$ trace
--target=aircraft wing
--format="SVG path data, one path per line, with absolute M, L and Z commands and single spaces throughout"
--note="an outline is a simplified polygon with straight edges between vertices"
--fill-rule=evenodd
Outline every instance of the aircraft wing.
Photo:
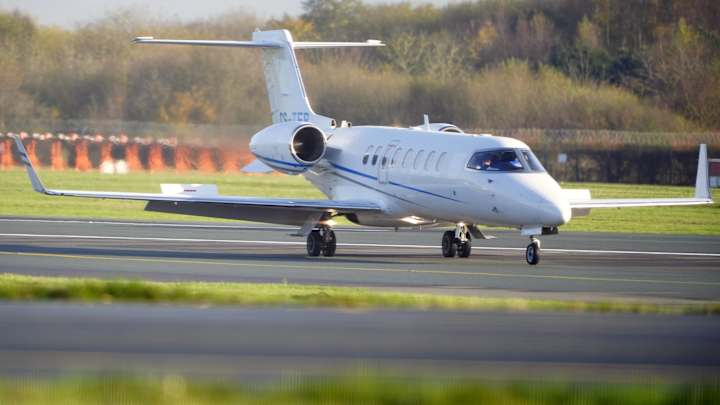
M 714 203 L 712 199 L 692 198 L 659 198 L 657 199 L 593 199 L 582 201 L 571 201 L 570 204 L 571 209 L 583 209 L 606 208 L 641 207 L 658 206 L 672 206 L 705 205 Z
M 27 170 L 33 189 L 38 192 L 52 196 L 67 196 L 106 199 L 133 200 L 148 201 L 145 210 L 150 211 L 223 218 L 249 220 L 290 225 L 307 226 L 308 221 L 319 221 L 337 215 L 365 212 L 379 212 L 383 209 L 375 202 L 358 200 L 324 200 L 250 197 L 246 196 L 225 196 L 214 193 L 194 193 L 198 190 L 180 190 L 174 193 L 145 193 L 48 189 L 42 183 L 34 168 L 20 139 L 16 137 L 16 143 L 21 159 Z
M 573 190 L 567 189 L 563 190 L 569 202 L 574 216 L 577 211 L 577 213 L 586 213 L 586 210 L 597 208 L 649 207 L 650 206 L 674 206 L 705 205 L 713 203 L 709 184 L 707 150 L 706 145 L 700 145 L 698 164 L 694 197 L 682 198 L 643 198 L 621 199 L 591 199 L 589 190 Z

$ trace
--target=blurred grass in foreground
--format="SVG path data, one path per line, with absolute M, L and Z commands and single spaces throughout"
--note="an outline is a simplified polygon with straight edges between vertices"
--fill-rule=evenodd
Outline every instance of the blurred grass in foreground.
M 385 378 L 378 376 L 361 376 L 342 378 L 288 378 L 284 381 L 251 385 L 226 382 L 210 382 L 199 380 L 191 380 L 181 376 L 171 375 L 162 378 L 154 377 L 146 378 L 111 376 L 107 377 L 44 379 L 0 379 L 0 403 L 17 404 L 54 404 L 61 403 L 84 404 L 273 404 L 461 404 L 633 404 L 644 405 L 667 404 L 720 404 L 720 386 L 716 384 L 674 384 L 654 383 L 650 384 L 527 382 L 490 383 L 474 380 L 441 381 L 445 379 L 415 379 Z
M 46 186 L 52 188 L 88 190 L 145 192 L 160 192 L 160 183 L 192 183 L 217 184 L 221 194 L 230 195 L 306 198 L 326 198 L 301 176 L 252 176 L 236 174 L 209 174 L 193 172 L 179 174 L 169 171 L 150 174 L 146 173 L 132 173 L 125 175 L 104 175 L 97 172 L 54 171 L 42 170 L 40 174 Z M 44 196 L 32 191 L 27 175 L 23 169 L 17 168 L 0 172 L 0 215 L 108 219 L 174 221 L 224 221 L 217 219 L 147 212 L 143 211 L 145 202 L 72 198 L 64 198 Z M 720 203 L 709 206 L 689 207 L 660 207 L 613 209 L 596 209 L 587 217 L 578 217 L 562 227 L 561 231 L 633 232 L 652 233 L 720 235 Z M 594 198 L 669 197 L 687 197 L 693 195 L 692 187 L 590 183 L 564 183 L 564 188 L 590 188 Z M 342 224 L 349 223 L 341 219 Z
M 119 302 L 164 303 L 199 305 L 233 305 L 254 307 L 263 306 L 344 308 L 363 309 L 461 310 L 468 311 L 556 311 L 579 312 L 617 312 L 622 313 L 720 315 L 720 302 L 684 303 L 656 303 L 644 301 L 628 301 L 616 300 L 594 301 L 549 300 L 518 298 L 498 298 L 372 291 L 364 288 L 260 283 L 166 282 L 156 282 L 133 280 L 105 280 L 86 278 L 41 277 L 12 274 L 0 274 L 0 300 L 56 300 L 105 303 Z

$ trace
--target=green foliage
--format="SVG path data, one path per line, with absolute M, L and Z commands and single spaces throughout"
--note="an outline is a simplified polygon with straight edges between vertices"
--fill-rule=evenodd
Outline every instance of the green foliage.
M 132 173 L 125 175 L 105 175 L 95 172 L 41 171 L 42 180 L 47 187 L 62 189 L 146 192 L 158 192 L 160 183 L 217 184 L 220 193 L 227 195 L 306 198 L 324 198 L 321 193 L 300 176 L 249 176 L 225 174 L 182 173 L 162 172 L 150 175 L 146 173 Z M 48 197 L 32 191 L 25 170 L 17 169 L 1 172 L 0 191 L 0 215 L 56 217 L 127 219 L 134 220 L 196 221 L 197 217 L 147 212 L 143 211 L 144 203 L 139 201 L 108 200 Z M 709 206 L 695 207 L 665 207 L 594 210 L 589 217 L 575 218 L 561 229 L 575 231 L 627 232 L 720 235 L 720 203 Z M 563 187 L 589 188 L 597 198 L 663 197 L 688 197 L 693 193 L 689 187 L 665 186 L 647 186 L 591 183 L 585 184 L 567 183 Z
M 477 121 L 487 128 L 590 128 L 621 129 L 641 131 L 680 131 L 692 128 L 691 124 L 679 117 L 648 105 L 637 97 L 616 87 L 589 83 L 580 83 L 569 78 L 551 67 L 544 65 L 534 71 L 525 61 L 511 60 L 502 65 L 485 70 L 474 80 L 469 83 L 473 98 L 473 105 L 477 112 Z
M 443 7 L 405 3 L 370 5 L 359 0 L 306 0 L 302 16 L 263 21 L 237 12 L 187 23 L 147 18 L 140 10 L 121 10 L 71 31 L 39 26 L 23 14 L 0 12 L 0 49 L 4 57 L 0 80 L 0 131 L 18 131 L 33 120 L 77 119 L 216 124 L 264 124 L 269 118 L 261 65 L 256 51 L 132 46 L 129 39 L 139 35 L 192 38 L 246 39 L 255 27 L 290 29 L 299 40 L 362 40 L 370 37 L 387 41 L 387 48 L 376 50 L 308 51 L 302 56 L 310 97 L 336 118 L 362 123 L 376 122 L 412 125 L 423 112 L 469 127 L 522 127 L 682 131 L 720 127 L 720 32 L 716 23 L 720 15 L 720 3 L 712 0 L 625 1 L 599 0 L 497 0 L 454 2 Z M 344 72 L 332 72 L 342 67 L 368 82 L 368 89 L 379 90 L 390 98 L 374 105 L 379 98 L 368 97 L 356 80 L 337 80 Z M 504 83 L 490 80 L 507 80 L 512 92 L 500 90 Z M 319 72 L 333 76 L 326 84 Z M 539 90 L 550 102 L 539 99 Z

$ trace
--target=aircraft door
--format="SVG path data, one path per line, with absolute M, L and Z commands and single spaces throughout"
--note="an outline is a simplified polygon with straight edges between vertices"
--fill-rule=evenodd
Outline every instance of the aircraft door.
M 386 148 L 383 155 L 380 159 L 378 166 L 378 182 L 381 184 L 386 184 L 389 180 L 389 168 L 391 165 L 391 160 L 394 153 L 397 147 L 397 143 L 391 143 Z

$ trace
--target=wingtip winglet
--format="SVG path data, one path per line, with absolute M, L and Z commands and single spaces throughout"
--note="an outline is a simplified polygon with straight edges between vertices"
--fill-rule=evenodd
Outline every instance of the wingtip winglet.
M 698 166 L 696 178 L 695 193 L 695 198 L 708 200 L 712 201 L 709 178 L 709 168 L 708 163 L 707 148 L 706 144 L 701 144 L 699 148 Z
M 42 183 L 33 166 L 28 154 L 20 137 L 15 135 L 15 142 L 22 162 L 26 168 L 29 177 L 33 188 L 36 192 L 47 194 L 47 190 Z

